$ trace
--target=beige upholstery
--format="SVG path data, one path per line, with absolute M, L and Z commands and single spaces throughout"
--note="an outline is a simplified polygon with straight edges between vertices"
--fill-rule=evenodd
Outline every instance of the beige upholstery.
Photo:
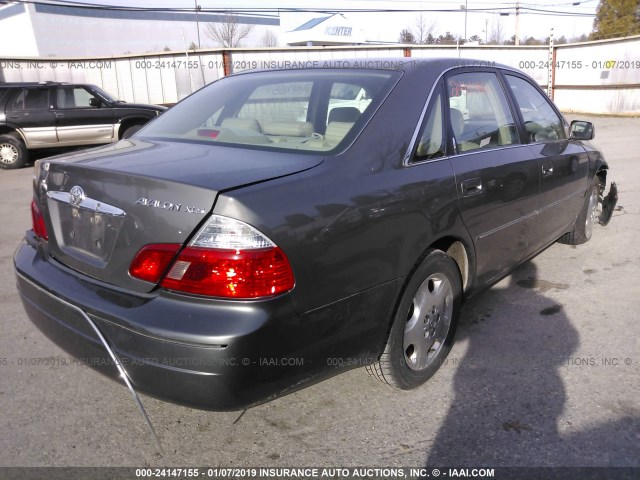
M 463 152 L 477 149 L 481 147 L 481 145 L 472 141 L 463 141 L 462 136 L 464 132 L 464 119 L 463 115 L 461 111 L 455 108 L 450 108 L 450 118 L 452 127 L 456 140 L 457 148 L 459 152 Z
M 335 146 L 345 137 L 354 124 L 349 122 L 332 122 L 328 124 L 325 134 L 325 138 L 328 143 Z
M 313 125 L 309 122 L 283 121 L 274 121 L 263 124 L 263 133 L 267 135 L 295 137 L 308 137 L 312 135 L 313 131 Z
M 461 136 L 464 130 L 464 119 L 463 115 L 461 111 L 455 108 L 450 108 L 450 113 L 451 123 L 454 135 L 458 138 Z
M 226 128 L 242 130 L 251 130 L 262 134 L 262 129 L 259 123 L 256 119 L 250 118 L 225 118 L 222 123 L 221 126 Z

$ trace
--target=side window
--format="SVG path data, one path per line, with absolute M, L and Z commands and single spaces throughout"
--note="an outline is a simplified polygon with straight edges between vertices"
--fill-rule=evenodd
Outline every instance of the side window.
M 458 153 L 518 143 L 518 136 L 513 117 L 508 105 L 504 92 L 495 74 L 487 72 L 475 72 L 454 75 L 448 78 L 447 89 L 450 110 L 449 114 L 452 132 L 455 140 Z
M 545 142 L 566 139 L 566 133 L 564 127 L 564 123 L 551 106 L 548 99 L 526 80 L 510 75 L 506 75 L 507 81 L 513 93 L 525 123 L 525 128 L 531 142 Z
M 24 88 L 13 101 L 13 110 L 45 110 L 49 108 L 49 90 L 46 88 Z
M 79 87 L 61 87 L 57 89 L 57 102 L 58 108 L 64 109 L 83 108 L 92 108 L 89 101 L 95 96 L 83 88 Z
M 445 155 L 444 127 L 442 103 L 442 94 L 440 91 L 436 97 L 432 100 L 424 120 L 420 133 L 414 161 L 422 161 L 442 157 Z

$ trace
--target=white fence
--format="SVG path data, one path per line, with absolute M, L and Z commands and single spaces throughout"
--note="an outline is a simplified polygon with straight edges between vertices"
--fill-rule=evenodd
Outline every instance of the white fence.
M 497 62 L 521 69 L 530 75 L 542 86 L 551 88 L 551 94 L 559 107 L 565 111 L 604 114 L 640 114 L 640 36 L 628 38 L 550 47 L 546 46 L 426 46 L 407 45 L 342 47 L 317 47 L 257 49 L 203 50 L 185 53 L 173 52 L 103 58 L 0 58 L 0 82 L 37 81 L 81 82 L 96 84 L 127 102 L 172 104 L 205 85 L 230 73 L 248 69 L 261 68 L 273 69 L 329 60 L 411 57 L 416 58 L 453 57 Z

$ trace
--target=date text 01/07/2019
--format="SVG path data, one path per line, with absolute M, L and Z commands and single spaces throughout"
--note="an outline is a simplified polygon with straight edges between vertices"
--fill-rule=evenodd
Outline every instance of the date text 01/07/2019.
M 524 70 L 539 69 L 548 69 L 552 64 L 557 69 L 571 69 L 575 70 L 588 69 L 598 70 L 617 69 L 623 70 L 640 69 L 640 60 L 625 60 L 621 61 L 611 60 L 586 62 L 581 60 L 566 61 L 564 60 L 559 60 L 554 63 L 547 61 L 520 61 L 518 65 L 519 68 Z

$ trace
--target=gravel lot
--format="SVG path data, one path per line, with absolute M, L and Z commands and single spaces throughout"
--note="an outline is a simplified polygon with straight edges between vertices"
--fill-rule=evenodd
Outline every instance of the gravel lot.
M 27 320 L 16 290 L 11 257 L 25 230 L 30 227 L 31 169 L 0 171 L 0 295 L 2 306 L 2 333 L 0 340 L 0 466 L 356 466 L 640 466 L 640 250 L 635 246 L 640 235 L 640 119 L 591 117 L 596 126 L 596 142 L 603 150 L 611 166 L 610 176 L 618 183 L 620 200 L 609 227 L 597 229 L 590 243 L 576 248 L 557 244 L 464 307 L 457 341 L 447 363 L 427 385 L 410 392 L 398 392 L 369 378 L 364 369 L 358 369 L 241 414 L 198 411 L 141 396 L 164 448 L 164 455 L 159 454 L 126 388 L 81 365 L 58 365 L 61 359 L 71 360 Z

